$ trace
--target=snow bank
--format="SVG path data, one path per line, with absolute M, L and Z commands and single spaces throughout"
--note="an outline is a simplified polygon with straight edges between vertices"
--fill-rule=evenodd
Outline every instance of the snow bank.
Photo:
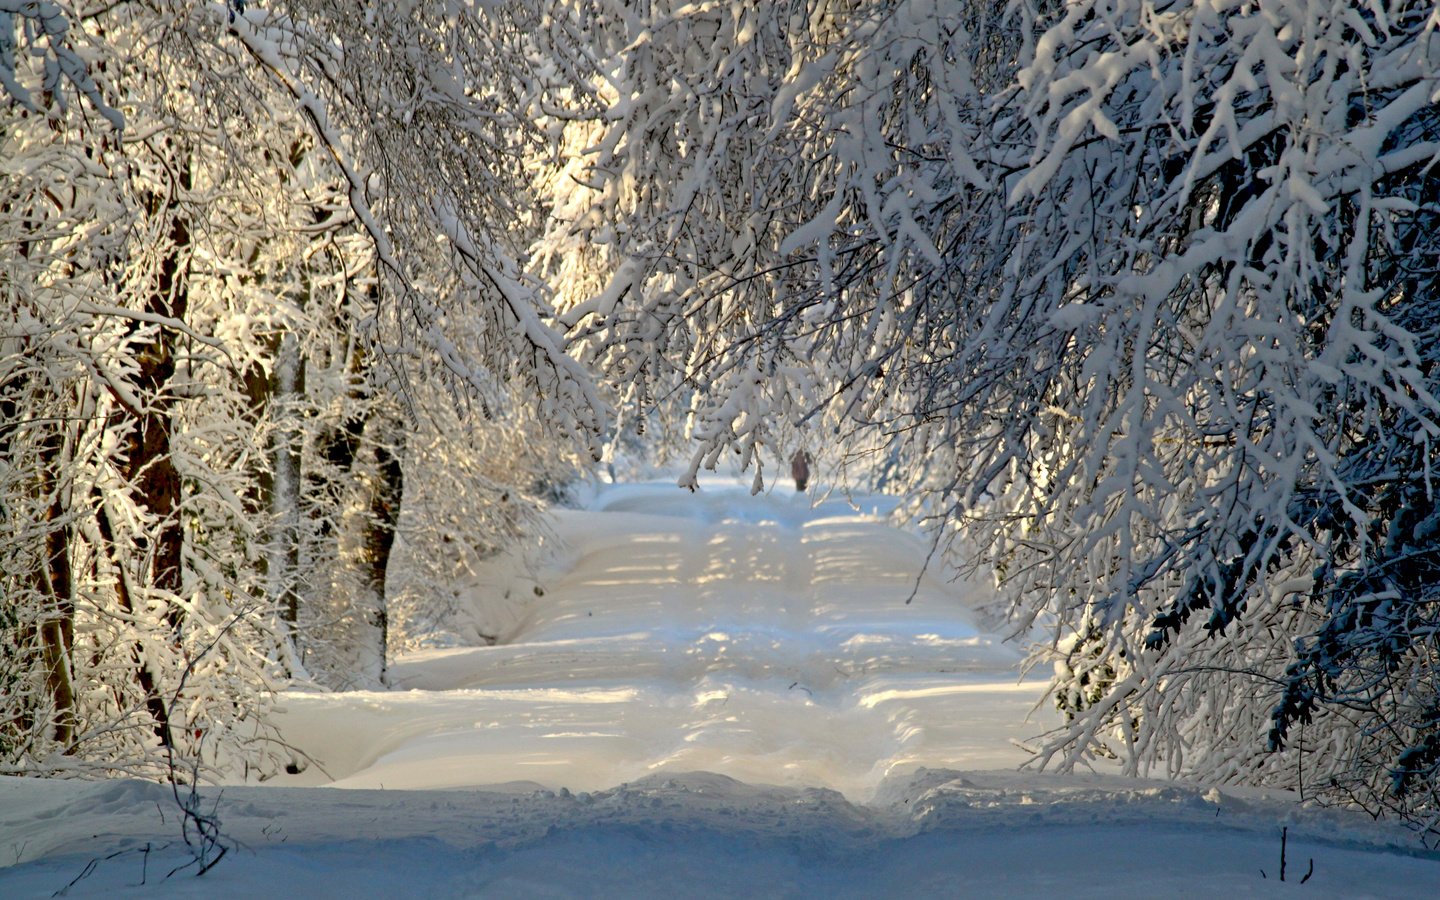
M 1420 852 L 1408 834 L 1344 812 L 1298 808 L 1285 797 L 1095 777 L 1078 779 L 928 770 L 887 780 L 873 805 L 854 805 L 833 790 L 750 785 L 712 774 L 658 776 L 596 793 L 555 792 L 521 784 L 498 790 L 428 792 L 231 787 L 219 795 L 218 811 L 239 849 L 202 878 L 164 875 L 185 860 L 164 788 L 138 783 L 0 781 L 0 843 L 11 865 L 0 870 L 0 897 L 45 897 L 82 874 L 90 860 L 101 861 L 69 890 L 69 896 L 624 897 L 820 896 L 857 897 L 1025 896 L 1116 897 L 1217 896 L 1430 897 L 1440 885 L 1440 856 Z M 1278 881 L 1280 827 L 1290 831 L 1288 883 Z M 1314 874 L 1302 889 L 1296 882 L 1313 858 Z

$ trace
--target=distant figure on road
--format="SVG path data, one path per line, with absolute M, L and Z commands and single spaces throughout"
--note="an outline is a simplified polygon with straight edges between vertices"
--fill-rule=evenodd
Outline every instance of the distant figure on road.
M 812 458 L 807 451 L 800 449 L 795 452 L 791 459 L 791 471 L 795 484 L 797 492 L 805 492 L 810 475 L 809 465 Z

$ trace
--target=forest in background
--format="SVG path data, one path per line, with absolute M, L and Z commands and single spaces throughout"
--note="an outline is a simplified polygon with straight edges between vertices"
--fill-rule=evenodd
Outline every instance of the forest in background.
M 565 483 L 624 448 L 679 447 L 694 474 L 732 456 L 759 488 L 799 449 L 839 482 L 900 495 L 951 562 L 994 570 L 1000 610 L 1048 666 L 1067 725 L 1046 737 L 1037 763 L 1065 770 L 1100 754 L 1132 774 L 1278 786 L 1440 825 L 1440 520 L 1430 464 L 1440 416 L 1436 389 L 1440 15 L 1434 2 L 1016 0 L 1004 5 L 936 0 L 401 2 L 363 8 L 333 0 L 249 3 L 0 1 L 0 708 L 0 766 L 13 773 L 111 772 L 162 778 L 277 771 L 292 761 L 266 721 L 272 691 L 297 678 L 338 689 L 385 684 L 387 656 L 447 621 L 467 570 L 533 545 Z

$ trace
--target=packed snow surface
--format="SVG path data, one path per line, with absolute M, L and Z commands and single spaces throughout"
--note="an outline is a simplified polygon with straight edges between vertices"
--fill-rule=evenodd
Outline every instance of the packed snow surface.
M 1026 755 L 1010 742 L 1034 734 L 1038 726 L 1025 721 L 1043 689 L 1038 681 L 1018 683 L 1019 651 L 977 628 L 965 591 L 922 572 L 927 545 L 836 499 L 815 505 L 804 495 L 751 497 L 738 490 L 679 491 L 671 484 L 611 488 L 585 510 L 557 513 L 558 556 L 527 616 L 502 645 L 417 652 L 392 666 L 392 691 L 342 694 L 296 693 L 284 698 L 286 738 L 318 761 L 298 783 L 394 789 L 471 787 L 518 780 L 591 792 L 661 772 L 710 771 L 746 781 L 830 788 L 864 801 L 886 775 L 923 765 L 1013 769 Z
M 0 780 L 0 898 L 67 895 L 439 897 L 731 896 L 1206 896 L 1415 897 L 1440 895 L 1440 860 L 1407 832 L 1351 812 L 1304 807 L 1284 794 L 1127 780 L 1104 774 L 1061 776 L 1022 772 L 1023 740 L 1051 723 L 1039 683 L 1019 679 L 1019 651 L 977 624 L 986 589 L 925 572 L 926 543 L 881 521 L 882 507 L 787 494 L 754 497 L 717 481 L 692 494 L 659 484 L 605 488 L 582 511 L 559 511 L 540 590 L 496 646 L 432 648 L 394 661 L 390 691 L 293 691 L 282 697 L 282 736 L 309 761 L 298 775 L 204 792 L 235 849 L 202 879 L 168 872 L 188 860 L 169 788 L 137 782 Z M 1287 881 L 1280 882 L 1280 829 L 1289 828 Z

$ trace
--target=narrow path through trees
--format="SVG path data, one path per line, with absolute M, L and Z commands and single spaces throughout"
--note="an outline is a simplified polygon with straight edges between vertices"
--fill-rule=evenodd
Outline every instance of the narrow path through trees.
M 973 607 L 985 594 L 926 575 L 907 604 L 926 553 L 923 542 L 835 499 L 812 506 L 807 496 L 748 497 L 743 491 L 714 488 L 691 495 L 666 484 L 609 488 L 586 510 L 559 514 L 556 570 L 518 628 L 499 645 L 426 651 L 397 660 L 391 672 L 396 691 L 286 695 L 281 725 L 284 736 L 318 761 L 295 782 L 390 788 L 457 787 L 530 780 L 552 788 L 599 789 L 659 772 L 712 771 L 755 783 L 825 785 L 862 799 L 890 772 L 924 765 L 968 769 L 1013 768 L 1026 754 L 1010 742 L 1040 731 L 1050 714 L 1025 722 L 1041 691 L 1040 681 L 1018 682 L 1019 652 L 977 625 Z

